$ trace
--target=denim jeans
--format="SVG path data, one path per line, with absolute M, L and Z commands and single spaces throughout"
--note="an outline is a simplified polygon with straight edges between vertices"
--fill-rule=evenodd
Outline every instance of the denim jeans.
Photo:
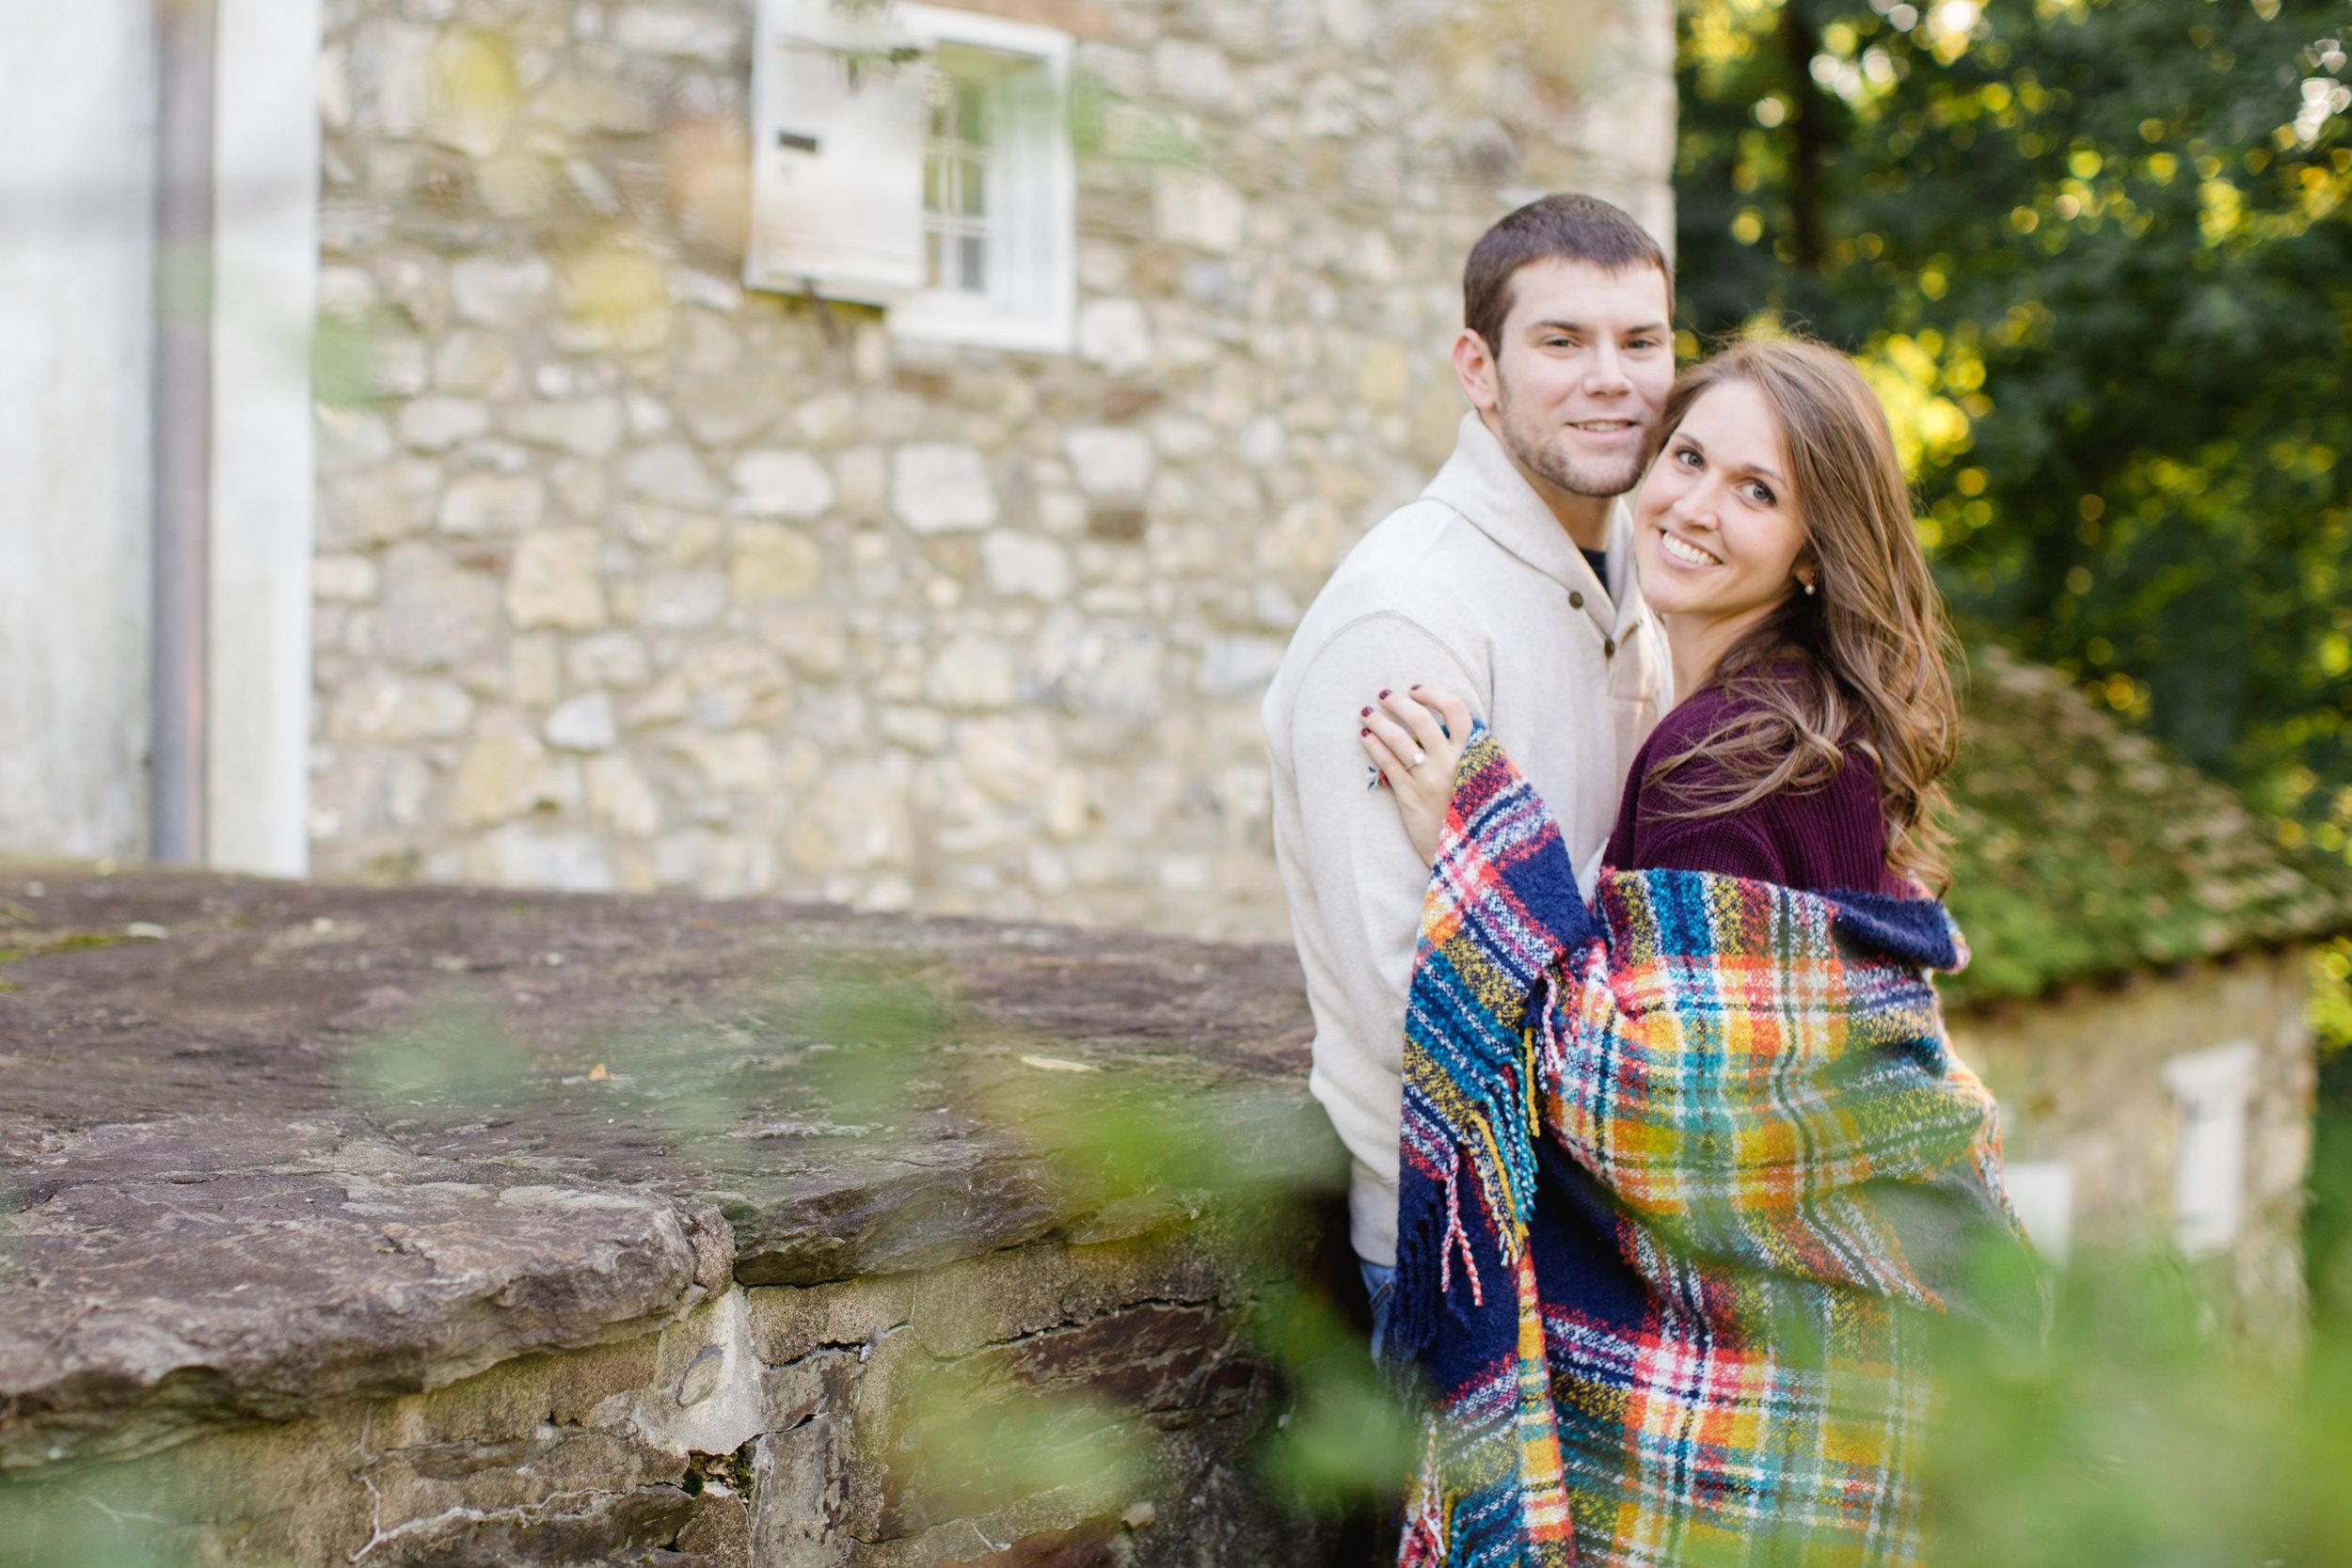
M 1359 1259 L 1359 1271 L 1370 1299 L 1372 1322 L 1371 1353 L 1376 1363 L 1381 1353 L 1396 1274 L 1395 1267 L 1376 1264 Z

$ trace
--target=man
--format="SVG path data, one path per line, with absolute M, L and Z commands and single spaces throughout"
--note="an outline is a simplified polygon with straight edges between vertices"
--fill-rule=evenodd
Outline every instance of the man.
M 1302 620 L 1262 706 L 1273 760 L 1275 843 L 1316 1024 L 1311 1085 L 1351 1154 L 1350 1235 L 1374 1297 L 1375 1342 L 1395 1259 L 1404 1015 L 1428 870 L 1410 846 L 1393 804 L 1376 795 L 1359 743 L 1359 711 L 1383 689 L 1434 684 L 1461 694 L 1502 740 L 1552 809 L 1589 889 L 1634 752 L 1671 702 L 1668 651 L 1635 583 L 1630 514 L 1616 499 L 1636 486 L 1658 436 L 1659 411 L 1674 379 L 1671 273 L 1659 245 L 1622 211 L 1590 197 L 1549 196 L 1503 217 L 1474 245 L 1464 272 L 1465 325 L 1454 346 L 1454 369 L 1470 402 L 1454 455 L 1419 499 L 1380 522 L 1342 562 Z

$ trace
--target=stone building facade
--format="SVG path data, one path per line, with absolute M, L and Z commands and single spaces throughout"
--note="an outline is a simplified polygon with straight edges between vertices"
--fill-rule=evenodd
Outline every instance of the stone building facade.
M 20 1068 L 0 1108 L 0 1177 L 14 1199 L 0 1257 L 0 1563 L 74 1568 L 213 1564 L 264 1568 L 1315 1568 L 1371 1560 L 1296 1483 L 1375 1473 L 1365 1412 L 1384 1407 L 1343 1303 L 1343 1153 L 1304 1088 L 1308 1009 L 1287 950 L 1035 926 L 873 916 L 776 903 L 398 888 L 58 865 L 0 876 L 9 923 L 0 1048 Z M 110 942 L 134 917 L 161 937 Z
M 2352 890 L 2341 863 L 2280 843 L 2228 789 L 2163 755 L 2058 673 L 1984 648 L 1974 652 L 1963 757 L 1951 779 L 1951 909 L 1975 951 L 1972 963 L 1940 984 L 1954 1046 L 2000 1098 L 2010 1192 L 2030 1233 L 2053 1256 L 2169 1246 L 2195 1263 L 2227 1315 L 2257 1337 L 2291 1343 L 2305 1322 L 2301 1226 L 2313 1149 L 2314 1038 L 2309 1017 L 2315 950 L 2352 928 Z
M 1973 1008 L 1952 1019 L 1953 1046 L 1999 1096 L 2010 1192 L 2038 1244 L 2053 1255 L 2172 1245 L 2195 1263 L 2233 1326 L 2271 1343 L 2297 1340 L 2308 1305 L 2301 1235 L 2312 1149 L 2313 1052 L 2305 1012 L 2310 991 L 2310 953 L 2293 948 L 2249 952 L 2113 987 L 2080 989 L 2027 1006 Z
M 345 0 L 326 15 L 311 864 L 327 877 L 799 896 L 874 909 L 983 912 L 1237 938 L 1288 933 L 1266 836 L 1267 780 L 1254 710 L 1291 626 L 1342 552 L 1444 460 L 1464 405 L 1448 360 L 1466 247 L 1496 214 L 1545 188 L 1590 188 L 1671 233 L 1672 15 L 1662 1 L 968 0 L 968 8 L 1068 35 L 1075 189 L 1070 353 L 1015 352 L 913 341 L 879 308 L 740 284 L 752 214 L 754 8 L 506 0 Z

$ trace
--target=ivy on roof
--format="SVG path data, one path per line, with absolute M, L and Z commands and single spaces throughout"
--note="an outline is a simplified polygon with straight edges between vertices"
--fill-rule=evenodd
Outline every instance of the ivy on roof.
M 1973 949 L 1971 966 L 1941 987 L 1955 1006 L 2042 993 L 2056 986 L 2213 957 L 2243 947 L 2322 937 L 2352 929 L 2352 870 L 2314 850 L 2289 850 L 2225 786 L 2164 756 L 2153 744 L 2098 709 L 2058 673 L 1990 649 L 1977 652 L 1964 705 L 1961 757 L 1948 780 L 1951 883 L 1947 901 Z

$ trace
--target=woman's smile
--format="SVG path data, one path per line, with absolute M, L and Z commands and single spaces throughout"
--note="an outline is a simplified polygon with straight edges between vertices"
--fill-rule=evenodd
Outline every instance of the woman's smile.
M 1683 539 L 1661 525 L 1659 529 L 1659 551 L 1668 561 L 1697 569 L 1723 565 L 1721 558 L 1698 546 Z

